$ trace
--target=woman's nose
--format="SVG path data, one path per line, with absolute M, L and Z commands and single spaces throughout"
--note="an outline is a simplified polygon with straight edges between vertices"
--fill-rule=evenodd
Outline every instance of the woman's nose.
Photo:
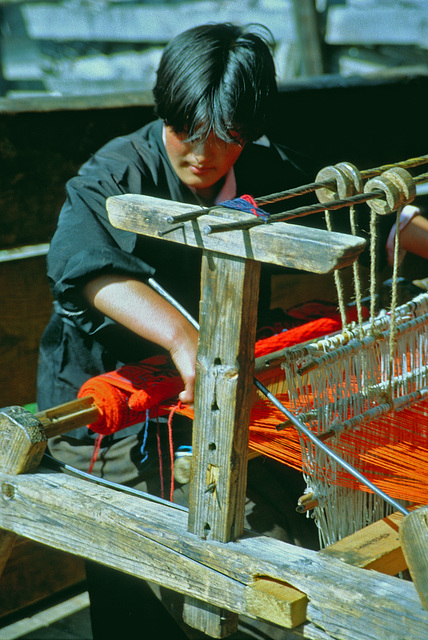
M 199 141 L 194 144 L 192 151 L 195 158 L 199 159 L 203 159 L 207 154 L 207 146 L 206 142 Z
M 201 162 L 208 159 L 214 155 L 215 151 L 215 144 L 211 137 L 211 136 L 204 140 L 196 140 L 193 145 L 192 150 L 193 155 L 197 160 Z

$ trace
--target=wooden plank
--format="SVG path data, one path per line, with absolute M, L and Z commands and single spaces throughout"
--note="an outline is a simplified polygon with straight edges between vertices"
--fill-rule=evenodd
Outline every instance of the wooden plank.
M 287 628 L 294 628 L 305 622 L 308 599 L 303 592 L 276 580 L 259 577 L 255 581 L 251 589 L 247 589 L 246 596 L 248 605 L 256 616 L 264 620 L 267 616 L 277 624 Z
M 318 273 L 328 273 L 334 269 L 344 267 L 353 262 L 365 246 L 365 241 L 360 238 L 281 222 L 258 226 L 248 230 L 238 230 L 205 235 L 203 230 L 207 224 L 217 223 L 226 217 L 230 220 L 249 220 L 254 219 L 252 215 L 220 207 L 215 208 L 209 215 L 205 215 L 177 226 L 167 222 L 166 218 L 171 215 L 200 210 L 198 206 L 132 194 L 111 197 L 106 201 L 110 221 L 115 227 L 154 237 L 159 237 L 159 233 L 168 232 L 162 236 L 162 240 L 172 241 L 235 256 Z
M 107 564 L 218 606 L 246 615 L 256 615 L 247 598 L 248 591 L 261 575 L 301 590 L 308 596 L 307 618 L 335 639 L 368 638 L 375 640 L 423 640 L 428 628 L 428 614 L 422 608 L 414 585 L 410 582 L 349 566 L 338 560 L 270 538 L 249 535 L 235 542 L 224 544 L 210 540 L 203 541 L 187 531 L 186 512 L 91 484 L 73 477 L 41 470 L 37 473 L 16 476 L 0 473 L 0 482 L 9 497 L 0 501 L 0 524 L 4 528 L 60 549 Z
M 36 400 L 36 376 L 39 344 L 42 333 L 49 319 L 52 308 L 52 300 L 46 276 L 45 256 L 10 262 L 0 263 L 1 312 L 0 317 L 0 407 L 13 403 L 26 404 Z
M 394 513 L 379 521 L 369 525 L 320 551 L 321 554 L 339 559 L 348 564 L 362 568 L 375 570 L 393 576 L 406 569 L 407 565 L 401 546 L 399 536 L 399 528 L 404 517 L 402 513 Z
M 348 44 L 371 45 L 381 44 L 402 45 L 418 45 L 426 48 L 428 44 L 428 30 L 426 22 L 426 6 L 418 9 L 392 7 L 370 7 L 369 11 L 366 6 L 361 8 L 339 7 L 333 7 L 328 10 L 325 41 L 329 44 Z
M 176 6 L 165 5 L 157 7 L 140 5 L 117 6 L 107 5 L 101 11 L 93 10 L 83 11 L 78 7 L 41 2 L 32 6 L 24 4 L 21 9 L 29 36 L 34 39 L 54 39 L 59 42 L 70 40 L 89 41 L 142 42 L 153 43 L 166 42 L 186 29 L 218 19 L 218 6 L 216 2 L 204 2 L 202 8 L 193 2 L 183 2 Z M 266 25 L 278 39 L 290 40 L 294 38 L 294 21 L 284 19 L 287 10 L 283 5 L 280 9 L 265 7 L 261 9 L 238 6 L 232 3 L 223 5 L 221 13 L 221 21 L 244 24 L 257 23 Z

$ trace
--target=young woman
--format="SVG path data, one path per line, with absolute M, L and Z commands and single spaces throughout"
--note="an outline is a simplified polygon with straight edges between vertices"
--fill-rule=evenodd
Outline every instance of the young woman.
M 292 154 L 268 141 L 257 142 L 263 133 L 277 94 L 274 64 L 265 31 L 260 27 L 257 32 L 229 24 L 202 25 L 180 34 L 166 47 L 158 71 L 154 95 L 158 119 L 135 132 L 109 142 L 89 160 L 66 186 L 66 198 L 48 256 L 48 275 L 54 299 L 54 312 L 41 341 L 38 381 L 38 404 L 40 410 L 75 398 L 80 387 L 88 378 L 157 353 L 169 352 L 183 380 L 182 402 L 193 402 L 197 337 L 195 327 L 151 287 L 147 280 L 152 276 L 197 319 L 198 313 L 201 256 L 198 250 L 116 229 L 109 223 L 105 203 L 109 196 L 128 193 L 139 193 L 183 202 L 209 205 L 247 193 L 256 197 L 303 183 L 306 178 Z M 141 636 L 151 638 L 151 623 L 159 636 L 163 623 L 168 637 L 180 638 L 180 632 L 148 594 L 146 583 L 88 563 L 88 577 L 94 638 L 134 637 L 130 626 L 139 620 Z M 301 516 L 295 517 L 295 504 L 303 489 L 300 477 L 272 461 L 252 460 L 249 466 L 247 525 L 257 531 L 303 545 L 317 546 L 313 522 Z M 159 463 L 156 442 L 156 424 L 152 424 L 143 443 L 143 425 L 135 425 L 103 439 L 93 474 L 160 495 Z M 87 471 L 96 435 L 84 427 L 49 441 L 51 455 L 75 467 Z M 191 444 L 191 424 L 174 420 L 174 445 Z M 269 308 L 269 288 L 265 279 L 260 298 L 262 308 Z M 176 485 L 176 500 L 186 501 L 186 486 Z

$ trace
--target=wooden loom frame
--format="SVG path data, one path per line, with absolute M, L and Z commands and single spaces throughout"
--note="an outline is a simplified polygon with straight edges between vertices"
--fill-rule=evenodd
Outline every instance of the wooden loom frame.
M 50 429 L 19 407 L 0 412 L 0 481 L 2 489 L 0 516 L 0 566 L 6 562 L 16 534 L 108 565 L 183 593 L 186 597 L 185 621 L 215 637 L 225 637 L 235 630 L 238 614 L 261 618 L 286 627 L 297 627 L 295 637 L 334 639 L 421 639 L 427 635 L 428 619 L 412 583 L 350 565 L 367 566 L 357 542 L 343 542 L 319 553 L 243 532 L 249 417 L 253 385 L 253 361 L 260 262 L 266 262 L 322 273 L 351 264 L 363 247 L 362 239 L 281 223 L 257 227 L 251 230 L 205 235 L 203 227 L 214 220 L 248 215 L 219 208 L 174 227 L 166 221 L 167 214 L 191 211 L 193 207 L 142 196 L 129 195 L 110 198 L 107 206 L 113 226 L 155 237 L 165 232 L 164 239 L 202 248 L 202 290 L 193 447 L 194 465 L 188 517 L 181 509 L 159 504 L 38 467 Z M 396 573 L 404 568 L 396 533 L 397 521 L 392 518 L 375 526 L 386 527 L 394 550 L 385 556 L 398 558 L 385 572 Z M 374 534 L 358 532 L 353 541 Z M 74 426 L 70 417 L 67 428 Z

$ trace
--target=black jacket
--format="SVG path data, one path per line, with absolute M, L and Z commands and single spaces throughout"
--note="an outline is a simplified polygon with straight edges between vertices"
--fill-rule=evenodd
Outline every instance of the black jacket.
M 197 249 L 116 229 L 109 222 L 105 205 L 107 196 L 129 193 L 138 193 L 183 202 L 195 203 L 194 195 L 178 178 L 171 166 L 162 139 L 162 123 L 156 120 L 133 134 L 112 140 L 91 158 L 66 186 L 67 198 L 60 214 L 57 229 L 52 240 L 48 257 L 48 276 L 54 300 L 54 311 L 41 340 L 38 376 L 38 405 L 40 410 L 74 399 L 81 386 L 88 378 L 119 367 L 125 363 L 138 361 L 160 351 L 159 347 L 144 340 L 89 306 L 81 294 L 83 284 L 103 273 L 125 274 L 143 280 L 152 276 L 197 318 L 199 301 L 201 252 Z M 275 192 L 304 183 L 309 177 L 286 149 L 273 145 L 267 146 L 254 143 L 246 145 L 234 167 L 237 185 L 237 195 L 248 193 L 255 197 Z M 268 306 L 269 288 L 267 279 L 262 278 L 261 305 Z M 74 437 L 84 436 L 88 431 L 81 429 L 73 433 Z

